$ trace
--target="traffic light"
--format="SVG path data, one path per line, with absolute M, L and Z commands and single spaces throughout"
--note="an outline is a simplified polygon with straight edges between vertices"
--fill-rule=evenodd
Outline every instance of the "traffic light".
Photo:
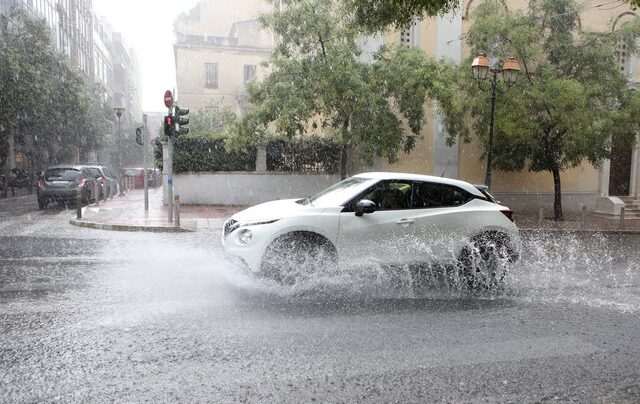
M 189 128 L 185 126 L 189 123 L 189 118 L 184 117 L 189 114 L 189 109 L 183 108 L 179 108 L 178 106 L 174 106 L 175 130 L 176 136 L 180 135 L 184 135 L 189 133 Z
M 142 133 L 143 127 L 137 127 L 136 130 L 136 143 L 139 145 L 143 145 L 143 140 Z
M 164 132 L 167 137 L 169 137 L 173 136 L 174 132 L 175 121 L 173 115 L 169 115 L 164 117 Z

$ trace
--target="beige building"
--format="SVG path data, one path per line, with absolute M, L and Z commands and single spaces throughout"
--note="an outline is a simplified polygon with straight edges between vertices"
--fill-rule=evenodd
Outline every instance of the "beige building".
M 595 168 L 586 162 L 580 167 L 564 172 L 561 177 L 564 210 L 568 213 L 579 211 L 584 204 L 592 210 L 619 214 L 623 202 L 618 197 L 640 197 L 640 168 L 638 162 L 638 138 L 635 146 L 613 151 L 612 160 L 603 161 L 600 168 Z M 391 165 L 381 162 L 375 169 L 421 173 L 462 179 L 474 183 L 483 183 L 486 169 L 486 161 L 482 157 L 482 148 L 477 139 L 467 144 L 460 142 L 452 147 L 446 146 L 446 137 L 437 114 L 429 110 L 422 134 L 423 138 L 410 155 L 400 155 L 400 162 Z M 471 18 L 473 9 L 482 2 L 478 0 L 463 0 L 461 11 L 439 18 L 430 18 L 418 22 L 408 29 L 387 34 L 384 38 L 379 38 L 377 42 L 392 42 L 419 47 L 432 56 L 440 57 L 445 56 L 460 63 L 470 55 L 463 38 L 472 23 Z M 521 212 L 535 213 L 542 207 L 549 215 L 553 208 L 553 181 L 551 173 L 509 172 L 493 170 L 492 189 L 501 201 Z M 623 23 L 637 17 L 638 13 L 627 4 L 614 8 L 598 7 L 598 1 L 588 0 L 582 4 L 582 11 L 579 16 L 581 29 L 604 32 L 615 30 Z M 621 52 L 620 66 L 627 74 L 630 86 L 637 88 L 640 81 L 640 66 L 636 56 Z M 510 9 L 526 9 L 527 2 L 521 0 L 505 2 Z
M 259 14 L 270 11 L 272 7 L 267 2 L 258 0 L 238 0 L 231 2 L 224 0 L 202 0 L 187 14 L 181 15 L 175 22 L 176 42 L 174 46 L 177 82 L 177 98 L 180 106 L 194 110 L 208 106 L 228 106 L 240 115 L 247 108 L 245 84 L 262 76 L 264 72 L 260 64 L 269 57 L 273 44 L 272 36 L 260 28 L 257 18 Z
M 264 74 L 260 69 L 260 62 L 268 58 L 274 38 L 259 29 L 255 17 L 261 12 L 269 12 L 271 6 L 259 0 L 244 0 L 229 2 L 222 0 L 203 0 L 188 14 L 182 15 L 175 23 L 177 41 L 175 48 L 178 94 L 181 106 L 196 109 L 212 103 L 231 106 L 236 112 L 242 112 L 246 105 L 243 95 L 246 81 Z M 585 162 L 581 167 L 562 172 L 563 207 L 566 213 L 578 212 L 584 204 L 590 210 L 617 214 L 625 203 L 617 197 L 637 197 L 640 193 L 640 166 L 637 140 L 635 146 L 614 151 L 612 159 L 603 162 L 598 169 Z M 367 169 L 418 173 L 462 179 L 474 183 L 483 183 L 486 169 L 482 147 L 477 140 L 448 146 L 440 118 L 434 110 L 427 110 L 422 137 L 410 155 L 399 154 L 399 163 L 391 164 L 382 161 Z M 472 23 L 472 12 L 482 0 L 463 0 L 460 10 L 442 17 L 425 19 L 406 29 L 381 36 L 362 38 L 359 45 L 363 48 L 362 61 L 371 61 L 371 56 L 383 43 L 400 43 L 421 48 L 430 56 L 446 57 L 461 64 L 470 54 L 463 39 Z M 549 215 L 553 207 L 553 180 L 550 173 L 504 172 L 493 169 L 492 189 L 503 202 L 518 211 L 533 213 L 543 207 Z M 600 7 L 596 0 L 588 0 L 581 4 L 580 27 L 584 30 L 605 32 L 615 30 L 623 23 L 637 17 L 637 11 L 627 4 L 614 8 Z M 640 66 L 636 56 L 621 52 L 620 66 L 627 74 L 630 86 L 637 88 L 640 81 Z M 505 3 L 512 9 L 526 9 L 526 0 L 510 0 Z

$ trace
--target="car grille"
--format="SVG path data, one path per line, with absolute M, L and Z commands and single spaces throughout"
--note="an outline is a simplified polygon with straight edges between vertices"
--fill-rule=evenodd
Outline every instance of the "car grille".
M 236 220 L 232 219 L 228 219 L 224 224 L 224 234 L 225 238 L 227 236 L 237 228 L 239 224 Z

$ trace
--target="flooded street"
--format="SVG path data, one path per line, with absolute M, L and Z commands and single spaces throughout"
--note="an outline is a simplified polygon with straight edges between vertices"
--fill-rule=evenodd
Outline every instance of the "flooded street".
M 102 401 L 106 396 L 115 401 L 288 401 L 517 401 L 635 401 L 640 394 L 640 283 L 637 235 L 613 236 L 594 235 L 524 234 L 524 257 L 507 277 L 504 289 L 488 295 L 437 289 L 417 297 L 404 280 L 372 273 L 355 274 L 287 289 L 250 278 L 223 261 L 218 233 L 163 234 L 106 232 L 68 226 L 69 212 L 54 210 L 3 220 L 0 226 L 0 356 L 1 377 L 0 402 L 69 401 Z

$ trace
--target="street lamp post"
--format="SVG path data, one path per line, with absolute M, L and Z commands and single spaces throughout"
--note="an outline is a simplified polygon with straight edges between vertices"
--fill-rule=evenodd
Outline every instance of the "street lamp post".
M 117 144 L 118 169 L 120 169 L 121 161 L 121 128 L 121 119 L 120 119 L 125 110 L 124 108 L 119 107 L 115 107 L 114 110 L 117 116 L 118 120 L 118 129 L 116 142 Z
M 474 79 L 476 80 L 480 89 L 491 92 L 491 105 L 489 129 L 489 136 L 487 148 L 487 166 L 485 180 L 485 185 L 490 188 L 491 187 L 493 146 L 495 108 L 498 89 L 497 84 L 497 79 L 498 73 L 502 73 L 503 80 L 507 85 L 508 90 L 516 82 L 518 73 L 520 69 L 518 61 L 513 58 L 508 58 L 503 64 L 501 69 L 491 67 L 489 60 L 485 53 L 481 53 L 472 61 L 472 70 Z M 483 87 L 483 83 L 489 78 L 490 87 Z
M 115 107 L 114 110 L 117 116 L 118 120 L 118 129 L 116 141 L 117 157 L 117 164 L 118 162 L 117 172 L 121 171 L 121 158 L 122 160 L 121 153 L 121 117 L 125 110 L 124 108 L 120 107 Z M 122 194 L 122 184 L 118 184 L 120 185 L 120 194 Z

